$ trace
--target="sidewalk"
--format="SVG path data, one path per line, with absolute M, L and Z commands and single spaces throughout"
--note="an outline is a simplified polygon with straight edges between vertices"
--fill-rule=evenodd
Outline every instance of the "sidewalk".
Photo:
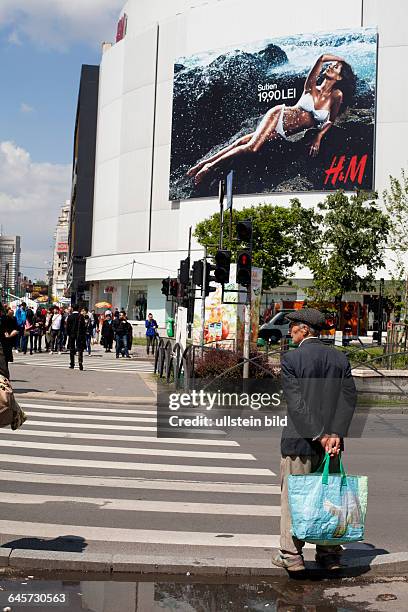
M 143 371 L 144 364 L 148 368 L 153 364 L 153 360 L 147 358 L 141 346 L 134 347 L 132 360 L 122 359 L 116 361 L 115 352 L 107 353 L 100 347 L 95 345 L 91 356 L 84 355 L 84 372 L 79 371 L 77 367 L 73 370 L 69 370 L 69 352 L 61 355 L 53 355 L 46 353 L 22 356 L 18 354 L 14 363 L 10 364 L 10 370 L 13 387 L 16 394 L 21 399 L 49 399 L 63 401 L 107 401 L 117 403 L 154 403 L 156 394 L 155 383 L 150 372 Z M 87 370 L 91 365 L 101 370 Z M 24 359 L 24 363 L 19 362 Z

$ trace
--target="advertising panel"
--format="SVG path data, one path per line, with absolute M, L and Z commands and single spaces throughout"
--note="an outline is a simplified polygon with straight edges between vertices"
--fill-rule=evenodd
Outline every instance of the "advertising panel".
M 216 196 L 219 179 L 234 170 L 234 192 L 240 194 L 345 190 L 373 188 L 377 37 L 376 28 L 358 28 L 337 31 L 294 35 L 261 41 L 232 48 L 224 48 L 177 59 L 174 68 L 172 140 L 169 199 L 174 200 Z

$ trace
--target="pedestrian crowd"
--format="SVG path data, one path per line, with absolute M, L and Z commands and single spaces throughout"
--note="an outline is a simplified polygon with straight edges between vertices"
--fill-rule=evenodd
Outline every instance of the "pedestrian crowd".
M 112 315 L 112 310 L 106 310 L 103 315 L 99 315 L 93 310 L 89 311 L 87 307 L 70 306 L 63 308 L 56 305 L 47 309 L 40 305 L 35 310 L 28 306 L 24 301 L 14 310 L 9 306 L 0 304 L 0 337 L 3 350 L 7 363 L 13 361 L 13 352 L 25 354 L 44 353 L 55 354 L 70 353 L 70 369 L 75 367 L 75 355 L 78 355 L 78 368 L 83 371 L 83 353 L 91 355 L 93 345 L 100 343 L 106 351 L 111 353 L 115 342 L 116 358 L 131 358 L 130 353 L 133 342 L 133 329 L 127 318 L 126 311 L 116 309 Z

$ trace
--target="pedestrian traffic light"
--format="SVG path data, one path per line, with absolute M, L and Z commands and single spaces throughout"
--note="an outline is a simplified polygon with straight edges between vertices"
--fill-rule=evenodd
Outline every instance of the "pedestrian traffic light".
M 200 260 L 198 261 L 194 261 L 193 263 L 192 270 L 192 274 L 193 284 L 197 286 L 202 287 L 203 283 L 203 262 L 204 261 Z
M 236 277 L 237 283 L 246 287 L 249 287 L 251 283 L 251 271 L 252 261 L 250 251 L 246 250 L 239 253 L 237 261 L 237 270 Z
M 190 258 L 188 257 L 185 259 L 180 261 L 180 270 L 179 275 L 180 283 L 182 286 L 186 286 L 189 284 L 190 278 Z
M 212 277 L 211 272 L 215 270 L 216 266 L 212 264 L 207 261 L 206 264 L 205 285 L 205 296 L 207 296 L 212 292 L 216 291 L 216 287 L 209 286 L 211 282 L 216 282 L 217 279 L 213 275 Z
M 237 232 L 237 237 L 239 241 L 250 245 L 252 238 L 253 229 L 251 220 L 238 221 L 236 228 Z
M 224 284 L 229 281 L 230 270 L 231 260 L 231 252 L 227 250 L 217 250 L 215 257 L 215 261 L 216 265 L 214 270 L 214 274 L 215 278 L 219 283 Z
M 167 297 L 165 298 L 168 298 L 170 286 L 170 278 L 167 278 L 162 280 L 162 284 L 161 293 Z
M 179 284 L 178 279 L 174 278 L 172 279 L 170 279 L 170 290 L 169 288 L 170 295 L 174 297 L 178 297 L 178 292 Z

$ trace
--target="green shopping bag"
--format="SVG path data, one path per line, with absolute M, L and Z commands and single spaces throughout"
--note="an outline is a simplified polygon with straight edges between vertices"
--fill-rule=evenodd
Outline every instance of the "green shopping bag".
M 326 454 L 323 463 L 315 473 L 304 475 L 288 475 L 288 494 L 292 523 L 292 535 L 301 540 L 311 543 L 325 545 L 333 545 L 363 540 L 367 506 L 368 486 L 368 478 L 364 476 L 346 475 L 340 456 L 340 472 L 336 474 L 329 474 L 330 455 Z

